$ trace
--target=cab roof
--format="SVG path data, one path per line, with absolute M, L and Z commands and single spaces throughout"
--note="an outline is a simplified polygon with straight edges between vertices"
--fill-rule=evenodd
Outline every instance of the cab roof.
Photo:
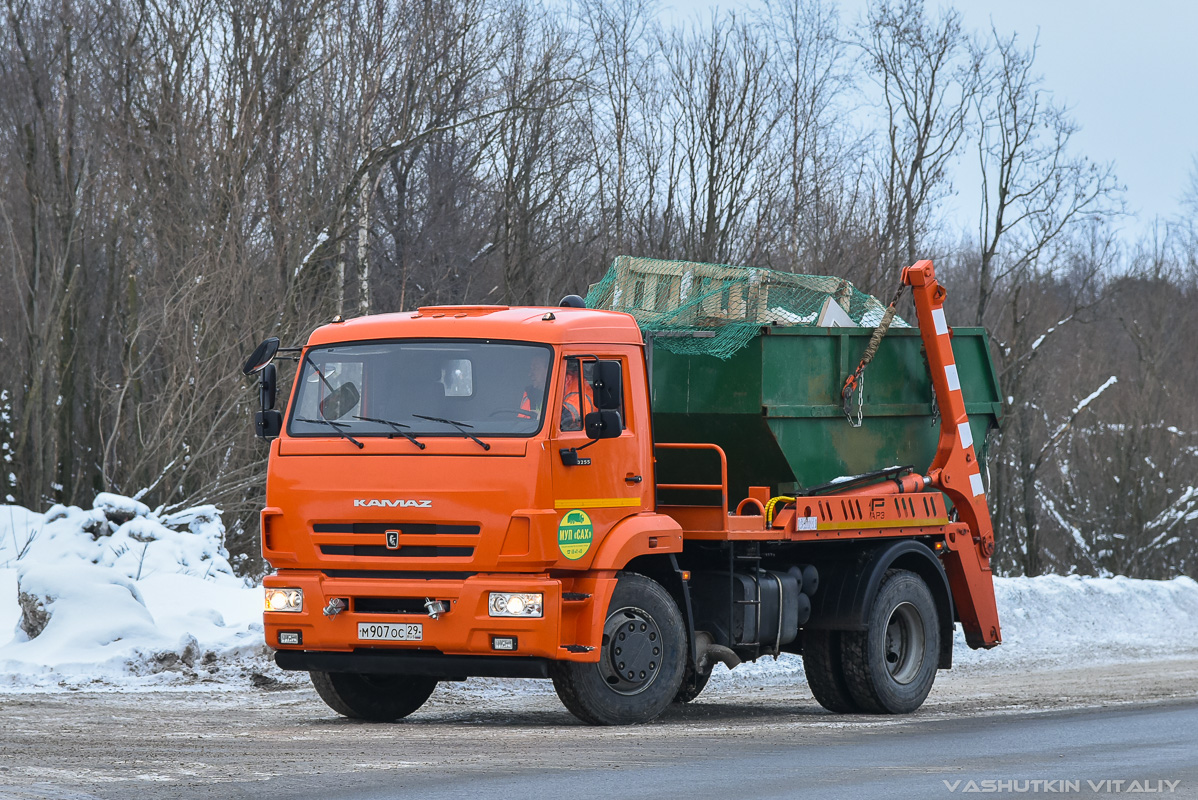
M 309 336 L 308 347 L 354 341 L 403 338 L 424 339 L 498 339 L 527 341 L 558 345 L 576 343 L 642 345 L 644 339 L 632 315 L 620 312 L 562 307 L 463 306 L 422 307 L 418 310 L 365 316 L 327 324 L 317 329 Z

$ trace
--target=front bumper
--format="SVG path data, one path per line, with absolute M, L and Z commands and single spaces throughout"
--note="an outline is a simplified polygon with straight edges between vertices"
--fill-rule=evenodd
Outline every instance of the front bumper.
M 276 664 L 284 670 L 360 673 L 433 677 L 442 680 L 462 680 L 471 677 L 548 678 L 550 660 L 545 658 L 518 656 L 447 655 L 419 650 L 361 650 L 350 653 L 297 651 L 288 649 L 275 652 Z
M 264 612 L 266 642 L 280 652 L 277 661 L 284 669 L 317 669 L 311 658 L 301 659 L 298 654 L 340 656 L 325 666 L 331 671 L 370 671 L 359 667 L 373 656 L 388 659 L 411 653 L 427 659 L 438 656 L 487 657 L 493 660 L 547 659 L 552 660 L 597 661 L 599 644 L 586 641 L 594 628 L 596 599 L 606 608 L 606 598 L 594 591 L 565 592 L 562 581 L 545 575 L 512 574 L 480 574 L 463 577 L 426 579 L 413 572 L 367 577 L 334 577 L 320 571 L 289 570 L 265 578 L 265 587 L 300 587 L 305 594 L 302 612 Z M 487 603 L 490 592 L 533 592 L 543 594 L 543 617 L 490 617 Z M 358 623 L 421 623 L 424 633 L 420 641 L 359 641 Z M 449 609 L 434 619 L 417 611 L 426 599 L 440 601 Z M 393 613 L 365 610 L 393 600 L 407 608 L 409 613 Z M 453 673 L 451 660 L 436 667 L 432 674 L 490 674 L 476 669 Z M 515 637 L 516 650 L 497 651 L 493 645 L 494 637 Z M 342 599 L 347 609 L 331 617 L 322 611 L 334 597 Z M 391 660 L 376 662 L 376 672 L 395 672 Z M 298 644 L 281 644 L 280 634 L 288 634 L 286 641 L 295 641 L 299 632 Z M 336 670 L 333 662 L 360 666 Z M 590 582 L 582 588 L 603 590 Z

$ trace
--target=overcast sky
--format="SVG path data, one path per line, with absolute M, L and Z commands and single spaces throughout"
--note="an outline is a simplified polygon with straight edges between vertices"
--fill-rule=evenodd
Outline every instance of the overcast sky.
M 1049 86 L 1069 107 L 1082 128 L 1075 138 L 1077 150 L 1099 161 L 1114 161 L 1120 180 L 1126 185 L 1129 207 L 1146 224 L 1155 216 L 1169 217 L 1179 212 L 1178 201 L 1185 188 L 1194 158 L 1198 153 L 1198 2 L 1177 0 L 1144 0 L 1138 3 L 1107 0 L 1004 0 L 1000 2 L 960 2 L 968 26 L 985 27 L 991 18 L 999 31 L 1012 30 L 1030 38 L 1039 30 L 1040 51 L 1037 60 Z
M 1120 181 L 1127 187 L 1128 208 L 1138 216 L 1126 227 L 1143 230 L 1157 216 L 1167 218 L 1180 213 L 1179 202 L 1198 151 L 1198 0 L 1011 0 L 962 0 L 952 4 L 962 12 L 967 29 L 986 30 L 992 21 L 1000 33 L 1017 32 L 1029 44 L 1039 32 L 1038 66 L 1057 99 L 1067 104 L 1082 130 L 1074 137 L 1075 151 L 1101 162 L 1113 161 Z M 701 0 L 665 0 L 678 14 L 707 13 L 716 3 Z M 858 19 L 866 5 L 865 0 L 840 0 L 841 18 L 848 24 Z M 968 191 L 963 167 L 955 183 L 961 186 L 963 202 Z M 722 2 L 720 8 L 740 8 L 751 2 Z M 942 5 L 928 2 L 930 12 Z

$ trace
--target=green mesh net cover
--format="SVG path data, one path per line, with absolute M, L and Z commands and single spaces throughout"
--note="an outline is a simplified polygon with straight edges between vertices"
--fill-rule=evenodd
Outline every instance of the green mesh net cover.
M 849 281 L 836 277 L 805 275 L 744 267 L 618 256 L 602 280 L 590 287 L 585 301 L 589 308 L 623 311 L 635 317 L 643 332 L 654 335 L 654 346 L 679 354 L 704 354 L 726 359 L 750 342 L 766 325 L 821 327 L 877 327 L 886 308 L 875 298 L 856 289 Z M 907 323 L 895 316 L 893 325 L 907 328 Z

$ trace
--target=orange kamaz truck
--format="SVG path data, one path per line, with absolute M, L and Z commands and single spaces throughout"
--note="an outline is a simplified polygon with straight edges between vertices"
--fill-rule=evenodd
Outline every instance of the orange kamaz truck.
M 900 289 L 912 292 L 917 327 L 838 279 L 622 257 L 587 299 L 567 298 L 560 307 L 444 306 L 334 321 L 315 330 L 302 347 L 284 348 L 270 338 L 249 358 L 244 371 L 261 376 L 257 435 L 271 440 L 265 506 L 261 514 L 262 553 L 274 570 L 265 580 L 265 636 L 281 669 L 308 671 L 319 695 L 340 715 L 392 721 L 418 710 L 439 683 L 479 676 L 550 678 L 565 707 L 588 724 L 642 723 L 700 694 L 715 665 L 800 653 L 812 695 L 828 710 L 844 713 L 907 713 L 921 707 L 939 670 L 951 667 L 955 622 L 972 648 L 990 648 L 1001 640 L 990 566 L 993 538 L 985 493 L 984 443 L 1002 408 L 983 330 L 949 327 L 931 261 L 903 269 Z M 276 357 L 295 360 L 295 376 L 285 410 L 276 410 Z

